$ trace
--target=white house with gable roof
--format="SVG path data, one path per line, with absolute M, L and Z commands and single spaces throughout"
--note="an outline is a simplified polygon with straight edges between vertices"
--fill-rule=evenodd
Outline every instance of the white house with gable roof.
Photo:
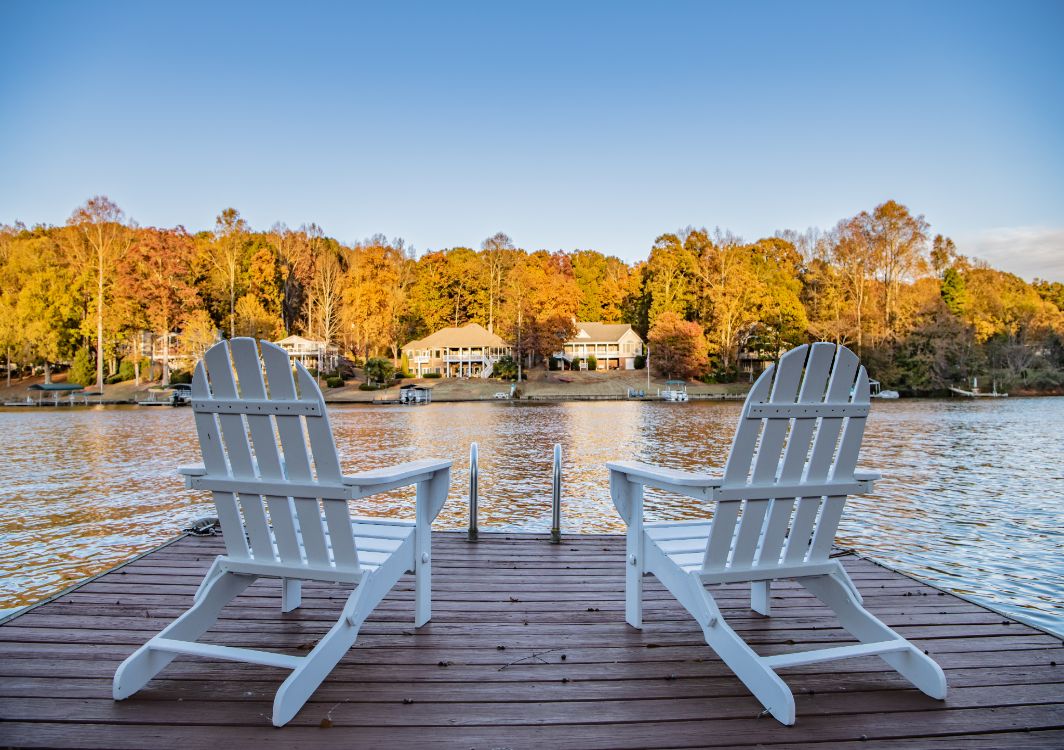
M 630 370 L 635 369 L 635 358 L 644 354 L 644 344 L 641 338 L 629 324 L 612 324 L 592 322 L 576 322 L 577 334 L 564 344 L 562 352 L 558 352 L 553 355 L 571 365 L 578 360 L 586 361 L 593 355 L 598 363 L 596 369 L 603 370 L 621 369 Z

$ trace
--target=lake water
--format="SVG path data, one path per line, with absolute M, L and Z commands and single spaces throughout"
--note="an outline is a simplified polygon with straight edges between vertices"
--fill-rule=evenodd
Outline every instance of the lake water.
M 1033 624 L 1064 634 L 1064 398 L 969 401 L 902 400 L 874 404 L 860 465 L 885 473 L 873 496 L 850 498 L 837 543 Z M 564 533 L 623 531 L 609 498 L 604 461 L 627 457 L 691 470 L 722 465 L 740 407 L 738 403 L 573 402 L 540 404 L 460 403 L 415 407 L 381 406 L 329 407 L 343 464 L 349 472 L 427 456 L 455 459 L 451 496 L 437 523 L 437 528 L 465 529 L 468 450 L 471 441 L 479 442 L 481 528 L 546 531 L 550 524 L 552 444 L 561 443 L 564 451 L 563 526 Z M 0 533 L 0 614 L 36 601 L 173 537 L 195 516 L 214 513 L 204 493 L 187 492 L 173 473 L 179 464 L 200 462 L 190 409 L 99 407 L 91 409 L 0 409 Z M 648 494 L 648 515 L 658 519 L 693 518 L 705 512 L 694 500 Z M 410 515 L 412 491 L 359 501 L 361 514 Z

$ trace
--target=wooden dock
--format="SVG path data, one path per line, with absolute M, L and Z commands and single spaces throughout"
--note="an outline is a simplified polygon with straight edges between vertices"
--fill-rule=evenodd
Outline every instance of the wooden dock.
M 624 544 L 621 536 L 575 536 L 551 546 L 543 536 L 484 534 L 476 545 L 455 532 L 434 535 L 434 617 L 430 624 L 414 632 L 412 582 L 405 579 L 365 624 L 358 642 L 288 727 L 270 726 L 271 698 L 287 672 L 260 666 L 180 657 L 133 699 L 115 703 L 111 698 L 111 677 L 121 660 L 186 608 L 211 559 L 223 549 L 220 539 L 185 537 L 0 625 L 0 746 L 131 748 L 339 747 L 578 748 L 664 747 L 991 748 L 1064 747 L 1064 649 L 1059 639 L 851 555 L 843 558 L 872 611 L 929 652 L 946 671 L 951 691 L 945 703 L 926 698 L 875 657 L 801 667 L 782 672 L 797 696 L 797 725 L 788 728 L 761 714 L 761 707 L 706 646 L 694 622 L 652 578 L 646 587 L 646 629 L 636 632 L 623 621 Z M 300 652 L 307 650 L 335 619 L 348 591 L 341 587 L 305 583 L 303 608 L 281 616 L 277 582 L 259 582 L 227 609 L 206 641 Z M 750 612 L 746 586 L 727 587 L 717 597 L 731 623 L 762 654 L 831 643 L 842 638 L 830 612 L 794 584 L 778 584 L 771 619 Z

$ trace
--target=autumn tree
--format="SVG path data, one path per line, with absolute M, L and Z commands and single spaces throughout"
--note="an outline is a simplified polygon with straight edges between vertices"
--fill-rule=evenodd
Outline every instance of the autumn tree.
M 684 320 L 673 311 L 665 311 L 659 315 L 649 333 L 648 342 L 652 366 L 668 378 L 676 377 L 689 378 L 702 374 L 708 366 L 707 343 L 699 323 Z
M 856 343 L 857 353 L 861 355 L 865 342 L 865 320 L 866 300 L 874 267 L 875 259 L 872 240 L 868 232 L 869 218 L 867 214 L 861 214 L 851 219 L 840 221 L 832 233 L 830 259 L 841 282 L 841 291 L 846 303 L 846 315 L 851 321 L 848 334 L 842 337 L 841 343 Z
M 891 199 L 876 207 L 871 215 L 867 217 L 867 232 L 870 237 L 883 288 L 884 300 L 884 315 L 887 334 L 893 337 L 896 333 L 899 286 L 903 280 L 911 277 L 923 259 L 929 226 L 922 215 L 913 216 L 907 207 Z
M 513 343 L 521 367 L 532 364 L 537 358 L 545 360 L 561 349 L 563 343 L 575 334 L 574 320 L 578 302 L 578 292 L 567 257 L 561 253 L 552 254 L 545 251 L 538 251 L 520 257 L 508 277 L 505 304 L 501 311 L 502 335 Z
M 127 249 L 131 240 L 131 233 L 124 224 L 125 216 L 119 206 L 105 196 L 94 196 L 72 213 L 67 223 L 75 230 L 74 250 L 76 254 L 85 267 L 92 269 L 94 295 L 94 314 L 96 325 L 96 388 L 102 394 L 104 386 L 104 321 L 106 296 L 109 291 L 116 259 Z
M 181 322 L 181 330 L 179 338 L 183 349 L 195 359 L 201 359 L 209 348 L 218 341 L 219 335 L 214 323 L 207 311 L 202 308 L 196 308 L 187 312 Z
M 352 249 L 348 270 L 343 280 L 344 327 L 354 334 L 361 350 L 366 356 L 383 348 L 390 349 L 393 360 L 398 359 L 400 347 L 413 337 L 416 325 L 408 305 L 408 297 L 415 274 L 415 262 L 409 254 L 402 240 L 390 242 L 380 234 Z
M 281 273 L 274 247 L 262 242 L 251 256 L 246 277 L 246 292 L 238 300 L 235 311 L 237 335 L 271 339 L 275 338 L 283 331 L 282 308 Z
M 804 258 L 790 241 L 777 237 L 760 240 L 749 246 L 751 270 L 756 281 L 753 305 L 757 322 L 752 341 L 759 350 L 769 350 L 775 355 L 804 341 L 809 327 L 807 312 L 801 300 L 802 284 L 799 276 Z
M 495 320 L 495 314 L 499 304 L 502 290 L 505 271 L 512 265 L 512 258 L 514 246 L 510 237 L 504 233 L 499 232 L 481 243 L 481 255 L 485 267 L 487 279 L 488 313 L 487 328 L 490 332 L 494 332 Z
M 228 296 L 228 325 L 230 338 L 235 336 L 237 288 L 244 255 L 245 243 L 249 228 L 246 222 L 235 208 L 225 208 L 216 219 L 214 238 L 208 257 L 215 271 L 219 274 Z
M 687 244 L 696 255 L 695 269 L 701 286 L 699 312 L 705 330 L 709 332 L 709 349 L 716 356 L 721 370 L 730 371 L 735 367 L 740 350 L 755 333 L 759 319 L 758 303 L 766 295 L 763 285 L 756 272 L 752 248 L 734 236 L 719 232 L 713 239 L 703 230 L 688 233 Z
M 307 332 L 312 337 L 330 343 L 338 339 L 340 331 L 344 270 L 341 258 L 341 250 L 335 242 L 323 241 L 315 260 L 314 272 L 308 292 L 307 307 Z
M 580 250 L 569 254 L 574 280 L 579 291 L 579 305 L 577 313 L 578 320 L 607 323 L 638 322 L 630 314 L 634 307 L 632 299 L 640 294 L 639 279 L 624 262 L 617 258 L 592 250 Z
M 665 234 L 658 237 L 651 250 L 649 258 L 644 268 L 643 279 L 644 294 L 648 300 L 648 325 L 652 328 L 660 314 L 671 311 L 684 319 L 690 313 L 694 301 L 692 280 L 694 260 L 684 243 L 685 237 L 675 234 Z
M 67 228 L 56 232 L 38 231 L 29 232 L 10 252 L 6 277 L 15 279 L 15 286 L 4 293 L 13 304 L 13 324 L 17 329 L 17 340 L 22 361 L 43 361 L 46 382 L 50 382 L 50 364 L 73 355 L 79 346 L 84 347 L 83 324 L 90 315 L 89 303 L 81 295 L 76 282 L 78 275 L 68 253 L 64 251 L 69 240 Z M 64 245 L 57 242 L 56 236 L 62 236 Z
M 194 251 L 193 239 L 182 227 L 173 230 L 145 229 L 138 231 L 129 250 L 120 260 L 118 266 L 120 282 L 126 299 L 136 301 L 136 305 L 141 309 L 151 331 L 162 338 L 162 383 L 168 383 L 170 378 L 170 335 L 183 310 L 198 304 L 198 294 L 189 279 L 189 267 Z
M 489 314 L 488 274 L 491 268 L 471 248 L 458 247 L 426 253 L 417 262 L 413 280 L 409 286 L 409 303 L 421 323 L 422 332 L 430 332 L 448 326 L 460 326 L 472 321 L 487 327 Z M 491 314 L 493 327 L 498 328 L 499 307 L 495 307 Z
M 324 233 L 316 224 L 304 225 L 298 230 L 291 230 L 281 223 L 274 225 L 268 236 L 276 251 L 281 270 L 282 280 L 282 295 L 281 314 L 285 333 L 292 333 L 298 329 L 305 320 L 305 308 L 307 291 L 312 283 L 315 267 L 315 246 Z

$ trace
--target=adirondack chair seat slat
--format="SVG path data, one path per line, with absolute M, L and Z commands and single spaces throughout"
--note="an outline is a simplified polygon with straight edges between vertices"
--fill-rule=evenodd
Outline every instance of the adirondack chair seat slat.
M 774 669 L 837 659 L 879 656 L 925 694 L 942 700 L 947 690 L 944 674 L 935 662 L 864 609 L 859 592 L 840 562 L 829 555 L 847 495 L 870 492 L 880 474 L 856 468 L 870 403 L 867 373 L 850 350 L 826 342 L 793 348 L 757 380 L 746 399 L 726 465 L 721 472 L 693 472 L 632 461 L 608 462 L 611 498 L 626 526 L 626 622 L 637 628 L 642 626 L 642 576 L 653 573 L 698 621 L 708 644 L 777 719 L 785 724 L 794 724 L 794 698 Z M 842 626 L 860 642 L 855 645 L 760 657 L 727 624 L 706 585 L 740 583 L 751 585 L 751 609 L 768 617 L 771 612 L 771 582 L 778 579 L 794 579 L 836 612 Z M 694 521 L 643 523 L 644 488 L 648 487 L 716 504 L 710 517 Z
M 704 555 L 708 540 L 708 533 L 700 538 L 676 539 L 661 539 L 650 537 L 663 552 L 671 557 L 688 554 L 697 554 L 697 563 L 701 564 Z
M 217 558 L 196 593 L 193 606 L 123 662 L 114 676 L 113 698 L 125 699 L 141 689 L 177 655 L 193 655 L 255 663 L 293 670 L 275 695 L 272 720 L 277 727 L 289 722 L 352 645 L 364 620 L 407 571 L 415 575 L 414 623 L 418 628 L 431 618 L 431 524 L 448 497 L 451 461 L 423 459 L 343 476 L 325 404 L 317 384 L 301 364 L 291 362 L 286 352 L 270 342 L 239 338 L 213 346 L 196 367 L 192 385 L 192 408 L 204 463 L 178 467 L 188 487 L 212 492 L 228 553 Z M 300 581 L 309 579 L 354 586 L 336 623 L 305 657 L 197 642 L 227 604 L 261 576 L 282 579 L 281 610 L 286 612 L 300 606 Z M 351 516 L 349 501 L 407 486 L 417 488 L 414 520 Z
M 656 541 L 660 542 L 675 541 L 679 542 L 693 540 L 702 540 L 703 550 L 705 545 L 704 540 L 708 539 L 709 529 L 709 524 L 702 522 L 696 525 L 680 526 L 653 526 L 647 523 L 644 527 L 647 535 Z

